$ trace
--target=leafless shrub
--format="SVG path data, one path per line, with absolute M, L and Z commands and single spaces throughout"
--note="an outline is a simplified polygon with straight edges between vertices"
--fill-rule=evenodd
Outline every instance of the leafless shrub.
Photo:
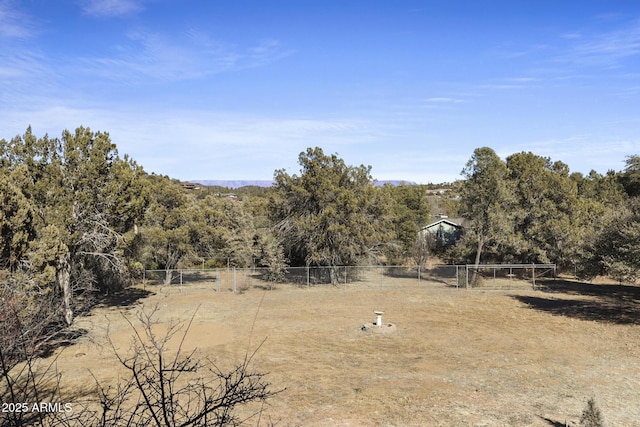
M 157 334 L 156 319 L 157 307 L 139 313 L 137 325 L 124 316 L 133 333 L 132 345 L 127 353 L 118 351 L 112 342 L 111 346 L 119 362 L 128 374 L 125 379 L 113 384 L 103 385 L 95 378 L 97 386 L 95 396 L 70 396 L 61 394 L 61 376 L 56 367 L 56 356 L 50 362 L 42 357 L 49 355 L 51 349 L 62 344 L 65 329 L 62 325 L 51 327 L 52 319 L 56 319 L 54 307 L 46 308 L 41 315 L 29 311 L 29 306 L 25 302 L 26 295 L 2 288 L 0 295 L 0 402 L 9 403 L 19 409 L 0 412 L 0 427 L 32 425 L 45 427 L 112 426 L 238 426 L 261 414 L 262 408 L 259 404 L 254 414 L 243 419 L 238 416 L 238 409 L 251 403 L 265 404 L 266 400 L 278 393 L 271 390 L 265 374 L 252 369 L 252 361 L 260 346 L 252 352 L 248 351 L 242 361 L 230 370 L 221 369 L 211 360 L 197 357 L 196 350 L 184 353 L 183 346 L 195 313 L 184 329 L 179 324 L 170 326 L 164 334 Z M 35 411 L 32 406 L 35 402 L 74 402 L 72 411 Z M 177 352 L 170 352 L 169 345 L 177 342 Z
M 158 336 L 154 329 L 157 306 L 149 311 L 142 310 L 137 317 L 141 330 L 125 317 L 134 333 L 132 345 L 126 355 L 113 348 L 117 358 L 129 375 L 129 379 L 111 388 L 98 385 L 98 393 L 100 408 L 95 415 L 93 425 L 110 426 L 150 425 L 155 426 L 215 426 L 240 425 L 248 420 L 239 418 L 236 411 L 239 407 L 254 402 L 264 402 L 277 393 L 270 389 L 270 385 L 265 379 L 265 374 L 257 372 L 251 368 L 252 360 L 260 346 L 252 353 L 247 353 L 243 361 L 234 368 L 228 371 L 221 369 L 211 360 L 196 357 L 196 350 L 184 352 L 183 347 L 193 316 L 182 333 L 179 325 L 171 325 L 166 333 Z M 168 344 L 174 338 L 180 341 L 175 355 L 170 354 Z M 259 415 L 259 409 L 254 415 Z
M 13 282 L 14 278 L 6 282 L 0 290 L 0 402 L 7 405 L 0 414 L 0 426 L 52 425 L 50 413 L 34 410 L 33 405 L 42 402 L 60 402 L 60 374 L 56 368 L 56 358 L 46 362 L 43 357 L 49 355 L 52 349 L 71 339 L 67 331 L 61 330 L 59 307 L 51 293 L 29 285 L 17 286 Z

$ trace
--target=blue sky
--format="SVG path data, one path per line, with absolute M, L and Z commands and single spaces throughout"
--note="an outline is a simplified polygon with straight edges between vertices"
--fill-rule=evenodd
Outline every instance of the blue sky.
M 421 183 L 455 181 L 476 147 L 490 146 L 502 157 L 525 150 L 567 163 L 573 172 L 622 170 L 626 155 L 640 154 L 640 3 L 636 1 L 542 0 L 529 1 L 265 0 L 0 0 L 0 138 L 10 139 L 31 125 L 37 135 L 59 136 L 62 130 L 82 125 L 109 132 L 121 155 L 127 153 L 148 171 L 181 179 L 271 179 L 276 168 L 298 173 L 297 155 L 307 147 L 320 146 L 328 153 L 338 153 L 349 165 L 370 164 L 375 179 L 405 179 Z

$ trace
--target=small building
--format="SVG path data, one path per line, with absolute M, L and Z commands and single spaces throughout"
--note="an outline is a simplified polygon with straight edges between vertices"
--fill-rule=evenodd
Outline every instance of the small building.
M 420 235 L 425 236 L 428 234 L 435 237 L 436 246 L 445 247 L 455 244 L 462 234 L 462 228 L 461 221 L 455 222 L 444 215 L 438 215 L 438 220 L 424 227 L 420 231 Z
M 199 190 L 201 189 L 201 185 L 196 183 L 188 182 L 182 182 L 181 185 L 183 189 L 188 190 Z

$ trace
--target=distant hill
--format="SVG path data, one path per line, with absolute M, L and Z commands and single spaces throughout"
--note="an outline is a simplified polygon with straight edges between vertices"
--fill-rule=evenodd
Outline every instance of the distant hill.
M 205 186 L 216 186 L 230 188 L 239 188 L 247 186 L 269 187 L 272 186 L 273 182 L 272 180 L 189 180 L 188 182 L 201 184 Z
M 268 187 L 272 186 L 273 182 L 272 180 L 190 180 L 187 182 L 195 183 L 206 186 L 216 186 L 230 188 L 234 189 L 249 186 Z M 411 181 L 395 180 L 384 180 L 377 182 L 378 187 L 387 184 L 396 186 L 403 185 L 416 185 L 416 183 Z
M 417 185 L 416 183 L 412 181 L 400 180 L 380 180 L 382 181 L 377 181 L 376 185 L 378 186 L 382 186 L 386 184 L 389 184 L 394 186 L 407 185 Z

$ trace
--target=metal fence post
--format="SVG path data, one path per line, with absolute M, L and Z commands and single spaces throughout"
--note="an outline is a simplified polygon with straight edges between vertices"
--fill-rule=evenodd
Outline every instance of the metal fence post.
M 356 266 L 342 266 L 343 276 L 342 285 L 345 290 L 349 290 L 354 278 L 367 289 L 392 289 L 396 287 L 411 286 L 411 275 L 417 273 L 418 290 L 422 288 L 422 274 L 425 274 L 427 290 L 433 279 L 438 282 L 440 277 L 444 277 L 447 286 L 452 287 L 451 280 L 456 280 L 455 287 L 471 289 L 476 266 L 472 264 L 437 265 L 432 269 L 427 267 L 423 269 L 421 265 L 416 265 L 416 270 L 412 273 L 413 268 L 405 266 L 386 266 L 382 265 Z M 156 284 L 162 287 L 171 286 L 175 283 L 180 286 L 180 292 L 184 292 L 185 283 L 205 283 L 207 288 L 211 284 L 216 292 L 221 292 L 224 284 L 226 291 L 231 290 L 235 293 L 245 291 L 254 278 L 248 272 L 258 272 L 261 268 L 239 269 L 244 276 L 238 277 L 238 267 L 205 269 L 203 274 L 197 266 L 195 268 L 146 270 L 142 270 L 142 285 L 145 290 L 148 283 L 152 289 Z M 539 280 L 544 281 L 549 274 L 557 275 L 557 266 L 553 264 L 529 264 L 488 264 L 479 266 L 487 271 L 487 281 L 483 285 L 484 289 L 508 289 L 508 285 L 501 285 L 497 276 L 498 270 L 510 272 L 519 269 L 524 272 L 522 285 L 526 286 L 526 270 L 532 269 L 531 283 L 532 289 L 537 290 Z M 314 270 L 315 278 L 314 285 L 323 286 L 328 278 L 326 266 L 290 267 L 291 273 L 287 277 L 299 287 L 304 287 L 304 279 L 308 290 L 311 286 L 311 270 Z M 340 283 L 339 273 L 340 268 L 336 266 L 337 274 L 331 275 L 339 289 Z M 489 269 L 493 270 L 493 285 L 491 282 Z M 275 283 L 270 281 L 270 289 L 276 289 Z M 261 275 L 258 280 L 267 280 L 267 275 Z M 389 275 L 394 277 L 390 282 L 386 283 Z M 238 289 L 238 279 L 242 280 Z M 515 276 L 509 272 L 508 277 Z M 233 283 L 227 283 L 231 279 Z
M 236 267 L 234 267 L 232 268 L 233 286 L 232 284 L 233 293 L 236 293 Z
M 469 286 L 469 265 L 467 265 L 465 266 L 466 272 L 466 282 L 465 286 L 468 290 Z
M 535 264 L 532 264 L 532 289 L 535 290 L 536 286 L 535 268 Z

